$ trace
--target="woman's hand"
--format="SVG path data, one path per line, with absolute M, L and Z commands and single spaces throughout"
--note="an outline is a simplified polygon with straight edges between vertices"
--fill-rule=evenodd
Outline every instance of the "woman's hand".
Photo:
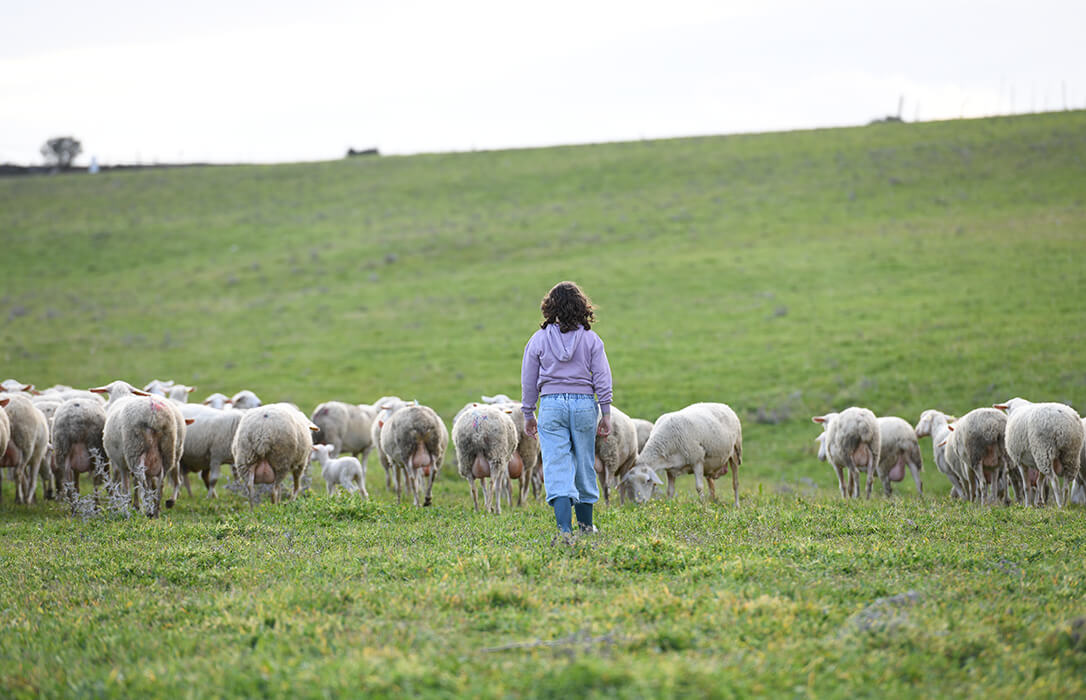
M 536 438 L 538 435 L 537 419 L 533 417 L 526 419 L 525 424 L 525 432 L 529 437 Z
M 605 438 L 610 435 L 612 430 L 610 414 L 603 414 L 597 428 L 597 436 Z

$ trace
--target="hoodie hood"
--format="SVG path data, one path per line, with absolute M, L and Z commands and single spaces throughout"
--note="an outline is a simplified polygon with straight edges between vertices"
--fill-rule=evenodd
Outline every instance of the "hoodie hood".
M 579 326 L 576 330 L 566 333 L 562 333 L 558 324 L 552 323 L 546 326 L 544 330 L 544 339 L 546 350 L 552 355 L 563 362 L 568 362 L 573 356 L 575 351 L 585 332 L 583 326 Z

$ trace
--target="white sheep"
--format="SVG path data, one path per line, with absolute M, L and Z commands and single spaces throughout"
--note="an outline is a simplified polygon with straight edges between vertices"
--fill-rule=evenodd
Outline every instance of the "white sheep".
M 668 497 L 674 497 L 676 475 L 693 472 L 699 497 L 703 497 L 703 481 L 707 479 L 712 499 L 716 499 L 715 480 L 731 470 L 735 505 L 738 506 L 738 482 L 737 469 L 742 460 L 742 433 L 739 418 L 731 408 L 724 403 L 694 403 L 678 411 L 663 414 L 656 422 L 652 433 L 642 452 L 638 455 L 635 466 L 645 466 L 656 472 L 666 471 L 668 483 Z
M 640 452 L 644 447 L 652 431 L 654 425 L 652 421 L 638 418 L 632 418 L 637 435 L 637 451 Z
M 492 404 L 504 404 L 515 403 L 515 401 L 507 395 L 500 393 L 493 396 L 482 395 L 481 399 L 483 403 Z
M 249 390 L 242 390 L 231 397 L 230 402 L 234 408 L 241 409 L 246 409 L 260 407 L 262 403 L 258 396 L 253 392 Z
M 891 482 L 901 482 L 904 477 L 905 467 L 908 466 L 919 494 L 923 497 L 923 488 L 920 472 L 922 468 L 922 459 L 917 436 L 913 426 L 903 419 L 895 416 L 886 416 L 877 418 L 880 436 L 879 459 L 877 469 L 886 496 L 892 496 Z
M 420 405 L 408 405 L 391 414 L 385 422 L 380 435 L 381 449 L 397 472 L 396 481 L 399 501 L 401 493 L 401 480 L 406 479 L 407 488 L 413 494 L 414 504 L 426 506 L 430 506 L 433 482 L 441 466 L 449 438 L 449 433 L 443 421 L 433 409 Z
M 814 422 L 822 424 L 825 434 L 819 454 L 834 468 L 843 498 L 859 497 L 861 469 L 867 472 L 867 497 L 870 497 L 873 476 L 880 457 L 880 435 L 878 423 L 874 413 L 868 409 L 859 407 L 850 407 L 841 412 L 811 417 Z M 848 476 L 846 485 L 845 472 Z
M 978 408 L 967 413 L 949 428 L 951 432 L 947 437 L 945 448 L 950 456 L 950 460 L 966 479 L 967 496 L 975 502 L 982 503 L 986 500 L 994 501 L 999 493 L 1005 493 L 1010 461 L 1005 448 L 1006 415 L 995 408 Z
M 267 405 L 245 412 L 237 428 L 232 446 L 236 478 L 246 486 L 251 508 L 255 506 L 255 483 L 272 484 L 272 503 L 279 503 L 281 484 L 288 472 L 293 475 L 293 488 L 289 499 L 294 501 L 301 489 L 301 477 L 307 468 L 312 450 L 312 434 L 317 428 L 305 416 L 291 406 L 282 403 Z
M 194 421 L 187 427 L 184 439 L 184 448 L 180 463 L 180 479 L 191 497 L 188 473 L 199 472 L 206 487 L 208 498 L 217 498 L 216 487 L 222 464 L 234 464 L 232 447 L 235 434 L 245 411 L 239 410 L 219 410 L 199 404 L 186 404 L 181 407 L 184 418 Z M 174 499 L 176 499 L 178 489 L 175 484 Z
M 519 436 L 517 428 L 512 416 L 514 412 L 513 403 L 500 406 L 485 404 L 474 404 L 459 413 L 453 424 L 452 439 L 455 445 L 459 475 L 469 481 L 475 510 L 479 510 L 476 480 L 484 480 L 484 507 L 490 512 L 501 513 L 501 494 L 506 491 L 509 479 L 509 463 L 516 451 Z
M 178 414 L 171 400 L 139 390 L 122 381 L 116 381 L 105 386 L 92 389 L 94 393 L 105 393 L 110 397 L 106 407 L 103 444 L 112 467 L 119 474 L 124 492 L 128 494 L 131 487 L 130 477 L 135 477 L 135 500 L 150 518 L 159 515 L 163 488 L 167 479 L 174 483 L 178 480 L 177 470 L 183 447 L 184 421 L 178 422 Z M 167 502 L 167 507 L 173 506 L 172 500 Z
M 155 395 L 166 397 L 169 391 L 176 383 L 172 380 L 162 380 L 154 379 L 143 387 L 142 391 Z
M 541 474 L 540 463 L 540 447 L 538 437 L 527 435 L 523 412 L 519 410 L 520 402 L 496 402 L 491 404 L 510 414 L 518 432 L 517 446 L 508 464 L 509 477 L 504 493 L 511 508 L 512 504 L 511 482 L 518 481 L 517 507 L 521 506 L 526 500 L 530 488 L 534 498 L 538 498 L 538 485 L 535 479 Z M 465 405 L 455 416 L 453 420 L 454 427 L 462 414 L 480 404 L 476 402 L 472 402 Z M 455 452 L 454 458 L 459 471 L 459 461 Z M 484 396 L 483 399 L 494 398 Z
M 0 496 L 2 496 L 2 481 L 3 469 L 7 467 L 5 458 L 7 451 L 11 435 L 11 425 L 7 413 L 3 408 L 11 399 L 0 392 Z
M 217 392 L 210 395 L 203 400 L 202 404 L 217 410 L 223 410 L 228 407 L 230 400 L 226 395 Z
M 657 486 L 662 486 L 663 482 L 654 470 L 646 466 L 639 466 L 635 464 L 619 481 L 619 490 L 621 503 L 631 500 L 638 504 L 642 504 L 651 499 L 655 492 Z
M 167 393 L 168 398 L 181 403 L 187 403 L 189 394 L 195 390 L 196 386 L 189 386 L 181 384 L 175 384 L 174 386 L 170 387 Z
M 52 434 L 55 468 L 62 484 L 72 484 L 77 495 L 79 491 L 79 475 L 90 474 L 95 486 L 100 486 L 101 478 L 95 468 L 95 457 L 105 459 L 106 455 L 103 442 L 106 411 L 101 401 L 96 397 L 92 400 L 77 398 L 66 401 L 59 407 L 54 415 Z
M 1064 488 L 1070 486 L 1079 473 L 1081 451 L 1084 438 L 1082 420 L 1071 407 L 1057 403 L 1034 403 L 1018 397 L 992 407 L 1007 411 L 1008 417 L 1006 428 L 1005 446 L 1012 463 L 1019 470 L 1024 487 L 1026 506 L 1038 503 L 1040 494 L 1034 493 L 1034 485 L 1043 486 L 1045 481 L 1051 488 L 1058 507 L 1062 508 L 1065 500 Z
M 639 453 L 637 430 L 632 419 L 626 414 L 612 405 L 611 410 L 612 431 L 607 437 L 595 436 L 595 467 L 605 504 L 609 504 L 610 489 L 617 487 L 621 480 L 636 462 Z M 596 420 L 602 419 L 602 414 Z
M 0 382 L 0 391 L 11 394 L 32 394 L 35 389 L 33 384 L 28 384 L 21 381 L 9 378 Z
M 370 500 L 365 481 L 365 466 L 354 456 L 345 456 L 332 459 L 331 454 L 338 452 L 333 445 L 325 444 L 314 444 L 310 460 L 316 459 L 321 465 L 321 475 L 325 482 L 328 495 L 332 495 L 337 487 L 343 488 L 349 492 L 357 493 L 366 500 Z
M 33 504 L 38 476 L 45 459 L 49 441 L 48 421 L 44 415 L 24 393 L 8 393 L 0 397 L 0 404 L 9 421 L 9 437 L 5 451 L 0 457 L 0 467 L 14 467 L 14 479 L 16 486 L 16 503 Z
M 411 404 L 395 396 L 386 396 L 381 398 L 373 404 L 376 412 L 371 429 L 371 441 L 377 453 L 380 462 L 385 471 L 386 477 L 386 490 L 398 490 L 398 484 L 394 484 L 395 471 L 387 456 L 383 451 L 381 445 L 381 432 L 386 421 L 394 412 Z
M 320 428 L 314 437 L 314 442 L 332 445 L 335 449 L 333 455 L 347 453 L 355 456 L 360 462 L 365 472 L 369 455 L 374 446 L 372 428 L 377 411 L 374 406 L 363 404 L 358 405 L 337 401 L 330 401 L 318 405 L 313 412 L 310 420 Z
M 952 485 L 951 497 L 964 499 L 968 498 L 956 465 L 952 465 L 950 459 L 946 453 L 946 442 L 951 432 L 949 425 L 958 420 L 955 416 L 946 414 L 934 409 L 930 409 L 923 411 L 914 430 L 918 439 L 931 435 L 933 443 L 933 459 L 938 470 L 945 475 Z

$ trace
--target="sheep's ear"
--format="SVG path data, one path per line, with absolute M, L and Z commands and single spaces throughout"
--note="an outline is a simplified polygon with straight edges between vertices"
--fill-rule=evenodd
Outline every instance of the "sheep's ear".
M 947 426 L 948 430 L 953 431 L 955 430 L 955 426 L 951 424 L 948 424 Z
M 0 399 L 0 407 L 4 407 L 5 406 L 10 402 L 10 398 L 2 398 L 4 399 Z
M 87 390 L 93 393 L 102 394 L 108 394 L 109 392 L 108 387 L 95 387 Z
M 137 389 L 133 389 L 132 392 L 134 395 L 146 397 L 152 396 L 152 394 L 148 392 L 141 390 Z
M 938 444 L 937 447 L 942 447 L 946 445 L 947 445 L 948 440 L 944 440 Z
M 662 485 L 664 483 L 655 470 L 650 470 L 650 477 L 651 481 L 657 485 Z
M 812 420 L 815 423 L 822 424 L 826 421 L 824 416 L 814 416 L 813 415 Z
M 187 392 L 190 393 L 192 393 L 198 387 L 192 386 L 191 386 L 187 388 Z
M 993 408 L 999 409 L 1000 410 L 1005 411 L 1010 407 L 1005 403 L 996 403 L 998 404 L 993 404 Z
M 320 427 L 312 423 L 311 422 L 308 426 L 308 428 L 313 432 L 318 432 L 320 431 Z
M 392 406 L 391 404 L 382 404 L 379 408 L 380 410 L 385 411 L 389 410 L 393 407 Z
M 510 407 L 511 408 L 503 408 L 502 410 L 504 413 L 512 415 L 514 413 L 514 409 Z
M 186 425 L 191 425 L 196 422 L 196 419 L 192 418 L 188 418 L 184 421 Z

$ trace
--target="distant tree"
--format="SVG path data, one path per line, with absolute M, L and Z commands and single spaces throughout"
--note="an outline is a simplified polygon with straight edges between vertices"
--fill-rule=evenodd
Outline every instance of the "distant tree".
M 81 142 L 70 136 L 51 138 L 40 148 L 41 152 L 47 163 L 55 166 L 62 170 L 70 169 L 73 161 L 82 151 Z

